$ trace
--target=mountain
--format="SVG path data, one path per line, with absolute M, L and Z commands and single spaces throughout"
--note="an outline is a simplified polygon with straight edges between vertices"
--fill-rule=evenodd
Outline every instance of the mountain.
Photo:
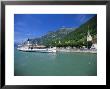
M 83 45 L 87 46 L 87 32 L 89 31 L 93 39 L 93 43 L 96 43 L 97 41 L 97 15 L 95 15 L 95 16 L 85 23 L 81 25 L 81 26 L 70 33 L 65 37 L 62 39 L 62 43 L 65 44 L 64 42 L 68 43 L 67 44 L 67 45 L 76 46 L 83 46 Z
M 93 37 L 93 41 L 91 42 L 96 43 L 97 41 L 97 15 L 96 15 L 93 17 L 85 23 L 80 26 L 77 28 L 70 28 L 62 27 L 57 30 L 53 32 L 52 31 L 47 33 L 47 34 L 39 38 L 32 39 L 30 40 L 32 43 L 43 44 L 47 46 L 57 46 L 62 47 L 60 46 L 65 47 L 70 46 L 74 47 L 72 46 L 78 47 L 87 46 L 87 32 L 89 31 L 92 37 Z
M 39 38 L 32 39 L 30 40 L 34 43 L 47 45 L 47 46 L 52 43 L 52 41 L 60 40 L 66 36 L 68 34 L 74 30 L 76 29 L 74 28 L 70 28 L 62 27 L 57 30 L 53 32 L 54 31 L 49 32 L 45 35 Z
M 86 35 L 87 37 L 87 33 L 89 29 L 90 34 L 93 36 L 97 34 L 97 16 L 94 16 L 94 17 L 90 19 L 90 20 L 83 24 L 78 28 L 66 36 L 65 39 L 69 40 L 72 39 L 76 40 L 76 41 L 85 37 Z

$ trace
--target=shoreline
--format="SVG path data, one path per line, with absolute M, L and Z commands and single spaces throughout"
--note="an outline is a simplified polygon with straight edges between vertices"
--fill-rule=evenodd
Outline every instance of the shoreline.
M 82 53 L 95 53 L 96 55 L 97 51 L 96 49 L 85 49 L 73 48 L 58 48 L 57 46 L 56 51 L 57 52 L 69 52 Z M 35 51 L 31 51 L 29 52 L 33 52 Z
M 93 49 L 87 50 L 89 49 L 74 49 L 70 48 L 72 49 L 62 48 L 57 48 L 56 50 L 59 52 L 75 52 L 79 53 L 77 52 L 82 53 L 97 53 L 97 50 Z

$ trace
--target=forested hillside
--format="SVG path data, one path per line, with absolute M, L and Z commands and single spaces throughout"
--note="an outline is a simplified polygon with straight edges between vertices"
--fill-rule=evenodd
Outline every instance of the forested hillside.
M 60 28 L 56 31 L 54 32 L 50 32 L 43 36 L 39 38 L 32 39 L 30 40 L 34 43 L 43 44 L 47 46 L 52 46 L 65 47 L 69 46 L 74 47 L 78 47 L 87 46 L 87 32 L 89 31 L 93 39 L 93 41 L 91 42 L 96 43 L 97 41 L 97 15 L 96 15 L 88 21 L 77 28 L 65 28 L 67 27 Z

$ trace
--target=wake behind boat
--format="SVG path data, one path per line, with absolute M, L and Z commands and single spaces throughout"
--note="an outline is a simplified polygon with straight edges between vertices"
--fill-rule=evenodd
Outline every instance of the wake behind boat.
M 30 43 L 29 38 L 26 43 L 21 45 L 18 45 L 17 49 L 20 51 L 29 52 L 46 52 L 44 53 L 56 52 L 56 47 L 51 47 L 47 48 L 46 46 L 42 45 L 34 44 Z

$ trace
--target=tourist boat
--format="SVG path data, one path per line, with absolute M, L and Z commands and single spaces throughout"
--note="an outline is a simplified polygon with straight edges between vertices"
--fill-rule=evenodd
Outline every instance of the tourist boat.
M 21 47 L 16 48 L 21 51 L 28 52 L 46 52 L 44 53 L 56 52 L 56 47 L 48 48 L 33 48 Z
M 42 45 L 34 44 L 30 43 L 29 38 L 26 43 L 27 44 L 20 45 L 19 44 L 17 48 L 19 51 L 30 52 L 46 52 L 44 53 L 56 52 L 56 47 L 52 47 L 48 48 L 46 46 Z

